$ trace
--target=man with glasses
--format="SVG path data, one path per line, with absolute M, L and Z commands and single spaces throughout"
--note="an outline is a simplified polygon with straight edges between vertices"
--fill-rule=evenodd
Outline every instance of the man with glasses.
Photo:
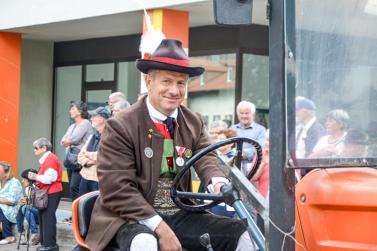
M 122 101 L 126 101 L 125 95 L 121 92 L 114 92 L 109 95 L 108 101 L 107 103 L 112 114 L 114 111 L 114 106 L 117 102 Z

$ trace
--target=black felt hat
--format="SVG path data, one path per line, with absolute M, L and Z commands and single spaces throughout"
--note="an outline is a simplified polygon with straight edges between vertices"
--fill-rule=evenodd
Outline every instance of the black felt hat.
M 154 53 L 147 58 L 143 59 L 139 59 L 136 61 L 136 65 L 139 70 L 144 73 L 147 74 L 149 70 L 153 69 L 160 70 L 167 70 L 177 72 L 186 73 L 191 77 L 201 75 L 204 71 L 203 67 L 190 67 L 190 61 L 183 48 L 181 41 L 172 39 L 163 39 L 159 46 L 157 48 Z
M 36 173 L 38 173 L 37 170 L 33 169 L 28 169 L 24 170 L 21 174 L 21 177 L 30 181 L 28 177 L 28 173 L 31 172 L 38 174 Z

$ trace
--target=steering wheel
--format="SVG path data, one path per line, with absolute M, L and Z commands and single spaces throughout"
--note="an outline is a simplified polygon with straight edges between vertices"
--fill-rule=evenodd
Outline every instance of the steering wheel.
M 199 160 L 204 156 L 217 149 L 225 145 L 232 144 L 236 144 L 236 149 L 235 164 L 237 168 L 241 169 L 242 159 L 242 153 L 243 143 L 248 143 L 252 145 L 256 150 L 256 160 L 250 172 L 248 173 L 247 178 L 250 179 L 253 177 L 258 170 L 263 156 L 261 147 L 258 142 L 249 138 L 241 137 L 233 137 L 220 142 L 218 142 L 207 147 L 202 150 L 197 154 L 190 159 L 184 166 L 182 170 L 177 174 L 173 182 L 171 190 L 171 195 L 172 199 L 177 206 L 182 209 L 187 211 L 196 212 L 202 211 L 210 208 L 224 201 L 224 196 L 222 192 L 214 194 L 210 194 L 202 192 L 195 193 L 191 192 L 187 192 L 179 191 L 178 187 L 181 182 L 182 177 L 184 177 L 185 173 Z M 208 200 L 212 202 L 206 203 L 198 204 L 198 200 Z M 190 205 L 182 201 L 182 199 L 189 200 Z

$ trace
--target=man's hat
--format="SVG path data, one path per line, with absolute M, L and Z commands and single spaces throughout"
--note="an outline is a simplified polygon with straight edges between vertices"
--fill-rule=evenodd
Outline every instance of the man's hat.
M 314 102 L 312 100 L 305 98 L 301 98 L 296 100 L 296 110 L 300 109 L 304 109 L 314 111 L 316 110 L 316 106 Z
M 21 177 L 30 181 L 28 177 L 28 173 L 31 172 L 38 174 L 36 173 L 38 173 L 37 170 L 33 169 L 28 169 L 24 170 L 21 174 Z
M 136 65 L 139 70 L 144 73 L 147 74 L 149 70 L 153 69 L 160 70 L 166 70 L 188 74 L 191 77 L 201 75 L 204 71 L 203 67 L 190 67 L 190 61 L 184 50 L 183 50 L 181 41 L 172 39 L 163 39 L 160 44 L 152 55 L 145 59 L 139 59 L 136 61 Z
M 92 116 L 100 116 L 105 119 L 107 119 L 111 117 L 111 114 L 109 110 L 104 107 L 100 107 L 102 106 L 98 107 L 95 110 L 89 111 L 89 114 Z

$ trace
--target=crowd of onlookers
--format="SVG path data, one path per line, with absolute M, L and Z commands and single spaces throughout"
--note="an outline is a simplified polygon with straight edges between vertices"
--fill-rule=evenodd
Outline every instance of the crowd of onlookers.
M 107 119 L 118 114 L 122 110 L 130 106 L 123 93 L 117 92 L 109 95 L 108 107 L 99 107 L 92 111 L 88 111 L 87 104 L 81 101 L 71 102 L 69 113 L 73 122 L 67 129 L 61 140 L 61 144 L 66 150 L 66 157 L 61 162 L 56 155 L 51 152 L 51 142 L 45 138 L 39 138 L 33 143 L 34 153 L 39 159 L 40 166 L 39 170 L 29 169 L 22 172 L 22 182 L 12 176 L 10 163 L 0 162 L 0 178 L 1 182 L 0 197 L 0 220 L 2 224 L 2 238 L 0 244 L 14 243 L 16 239 L 11 230 L 12 224 L 16 224 L 20 237 L 20 245 L 29 242 L 35 245 L 40 243 L 39 251 L 58 250 L 56 239 L 56 212 L 62 192 L 62 171 L 63 163 L 67 170 L 70 194 L 73 200 L 84 194 L 98 189 L 98 182 L 96 166 L 97 160 L 97 153 L 102 133 Z M 215 121 L 208 127 L 212 143 L 236 136 L 248 137 L 254 139 L 264 147 L 264 156 L 261 168 L 251 180 L 263 195 L 267 197 L 269 168 L 268 163 L 268 141 L 265 128 L 254 121 L 255 105 L 246 101 L 241 101 L 237 107 L 237 115 L 240 122 L 228 128 L 227 124 L 222 121 Z M 246 176 L 255 163 L 255 149 L 248 144 L 244 144 L 242 159 L 242 171 Z M 48 190 L 48 203 L 46 209 L 38 210 L 32 206 L 31 196 L 32 190 L 38 189 Z M 231 161 L 235 155 L 234 145 L 226 145 L 218 149 L 218 155 L 226 160 Z M 233 209 L 223 211 L 220 206 L 220 212 L 215 208 L 213 212 L 228 216 L 234 216 Z M 29 226 L 30 234 L 25 234 L 24 223 L 25 219 Z M 71 217 L 64 220 L 64 222 L 71 223 Z M 76 156 L 76 160 L 71 160 L 71 156 Z
M 239 123 L 232 125 L 228 128 L 228 124 L 220 120 L 212 122 L 209 127 L 209 133 L 212 143 L 213 143 L 237 136 L 239 137 L 250 138 L 257 141 L 263 150 L 263 155 L 260 166 L 257 171 L 250 180 L 250 181 L 257 189 L 259 193 L 267 199 L 268 198 L 269 182 L 269 134 L 264 126 L 254 121 L 256 109 L 255 105 L 253 103 L 246 101 L 241 101 L 237 106 L 236 110 Z M 250 143 L 244 143 L 242 149 L 242 157 L 241 170 L 246 177 L 255 168 L 256 158 L 256 150 Z M 236 156 L 236 144 L 229 144 L 218 148 L 217 155 L 226 163 L 231 165 L 235 164 L 234 160 Z M 233 208 L 223 203 L 210 209 L 211 212 L 221 216 L 232 217 L 237 217 Z M 264 231 L 264 224 L 262 218 L 255 213 L 254 215 L 258 225 L 262 232 Z
M 71 152 L 77 153 L 77 163 L 71 164 L 64 161 L 65 166 L 67 169 L 70 191 L 72 200 L 73 200 L 86 193 L 93 191 L 98 190 L 98 182 L 96 165 L 97 159 L 97 153 L 101 137 L 101 134 L 105 126 L 106 120 L 113 116 L 117 116 L 118 113 L 130 106 L 123 93 L 119 92 L 111 93 L 108 100 L 108 107 L 101 106 L 92 111 L 88 111 L 87 104 L 81 101 L 77 101 L 72 103 L 70 111 L 70 116 L 75 122 L 69 126 L 61 141 L 62 145 L 66 148 L 66 156 Z M 73 219 L 67 218 L 65 222 L 70 223 Z
M 108 107 L 99 107 L 92 111 L 88 111 L 87 104 L 81 101 L 72 102 L 70 108 L 70 117 L 74 122 L 68 128 L 61 141 L 62 146 L 66 148 L 66 156 L 64 161 L 59 160 L 58 156 L 51 152 L 52 146 L 50 141 L 45 138 L 40 138 L 33 142 L 34 153 L 37 157 L 40 165 L 39 169 L 26 169 L 21 174 L 21 183 L 17 178 L 13 177 L 11 163 L 4 161 L 0 161 L 0 217 L 2 237 L 0 241 L 0 245 L 13 243 L 17 241 L 12 229 L 15 224 L 19 235 L 18 244 L 41 244 L 36 251 L 50 251 L 59 250 L 56 239 L 56 211 L 63 191 L 62 180 L 63 162 L 67 170 L 70 191 L 72 200 L 88 192 L 98 190 L 98 182 L 96 166 L 97 158 L 97 152 L 101 136 L 106 120 L 112 116 L 115 116 L 124 109 L 130 106 L 122 92 L 116 92 L 109 95 Z M 33 206 L 33 193 L 37 190 L 47 190 L 47 207 L 43 209 L 38 209 Z M 24 225 L 26 219 L 28 227 L 26 232 Z M 71 223 L 71 216 L 64 221 Z
M 350 127 L 350 118 L 347 112 L 341 109 L 330 110 L 325 117 L 324 123 L 322 123 L 317 119 L 316 114 L 317 107 L 313 101 L 304 97 L 300 96 L 296 98 L 296 135 L 295 144 L 296 148 L 295 155 L 295 159 L 307 159 L 330 158 L 336 157 L 341 158 L 350 158 L 354 157 L 361 158 L 368 156 L 368 149 L 369 139 L 368 134 L 358 129 Z M 305 175 L 309 170 L 303 170 L 301 175 Z
M 38 170 L 32 169 L 24 170 L 21 175 L 22 179 L 21 182 L 12 175 L 12 167 L 10 163 L 5 161 L 0 161 L 0 180 L 1 184 L 0 195 L 0 217 L 2 238 L 0 244 L 3 245 L 16 242 L 16 238 L 12 230 L 12 225 L 16 224 L 19 235 L 19 244 L 25 244 L 30 241 L 34 246 L 41 242 L 41 246 L 36 249 L 39 251 L 58 250 L 56 242 L 56 217 L 55 213 L 59 203 L 62 190 L 62 166 L 60 161 L 56 155 L 51 152 L 51 142 L 45 138 L 40 138 L 33 142 L 34 153 L 39 160 L 40 166 Z M 37 190 L 45 190 L 47 194 L 47 206 L 39 210 L 34 207 L 33 202 L 33 195 Z M 29 230 L 25 232 L 24 225 L 24 219 L 28 222 Z
M 30 241 L 34 245 L 42 243 L 38 251 L 58 250 L 56 239 L 56 211 L 60 200 L 62 189 L 62 163 L 55 154 L 51 152 L 51 142 L 45 138 L 39 138 L 33 143 L 34 153 L 39 159 L 40 166 L 39 170 L 27 169 L 21 173 L 21 182 L 12 175 L 11 165 L 4 161 L 0 161 L 0 216 L 2 237 L 0 244 L 14 243 L 16 239 L 11 230 L 12 224 L 16 224 L 20 236 L 19 243 L 24 244 Z M 74 122 L 69 126 L 60 143 L 67 150 L 64 165 L 67 169 L 70 193 L 73 200 L 86 193 L 98 190 L 97 163 L 97 153 L 101 138 L 101 134 L 105 128 L 106 120 L 130 106 L 123 93 L 117 92 L 109 95 L 108 107 L 101 106 L 92 111 L 88 111 L 87 104 L 81 101 L 72 102 L 69 113 L 71 118 Z M 348 128 L 349 116 L 346 111 L 338 109 L 328 112 L 324 126 L 317 119 L 315 115 L 316 109 L 314 102 L 304 97 L 296 97 L 296 159 L 317 158 L 336 156 L 351 157 L 366 157 L 367 151 L 368 135 L 358 130 Z M 269 134 L 265 127 L 254 121 L 256 107 L 252 102 L 242 101 L 237 105 L 237 115 L 239 123 L 229 126 L 222 120 L 212 122 L 208 128 L 211 144 L 237 136 L 250 138 L 258 142 L 263 150 L 263 156 L 258 170 L 250 181 L 264 197 L 268 199 L 269 183 Z M 241 171 L 247 176 L 253 169 L 256 162 L 256 149 L 247 143 L 243 144 Z M 31 201 L 31 192 L 38 189 L 48 190 L 48 204 L 46 209 L 39 210 L 33 207 Z M 235 144 L 228 144 L 217 149 L 217 156 L 227 163 L 233 165 L 236 154 Z M 224 204 L 220 205 L 211 209 L 213 213 L 229 217 L 235 217 L 234 209 Z M 28 222 L 30 232 L 26 235 L 24 227 L 24 220 Z M 66 218 L 65 222 L 71 222 L 72 218 Z

